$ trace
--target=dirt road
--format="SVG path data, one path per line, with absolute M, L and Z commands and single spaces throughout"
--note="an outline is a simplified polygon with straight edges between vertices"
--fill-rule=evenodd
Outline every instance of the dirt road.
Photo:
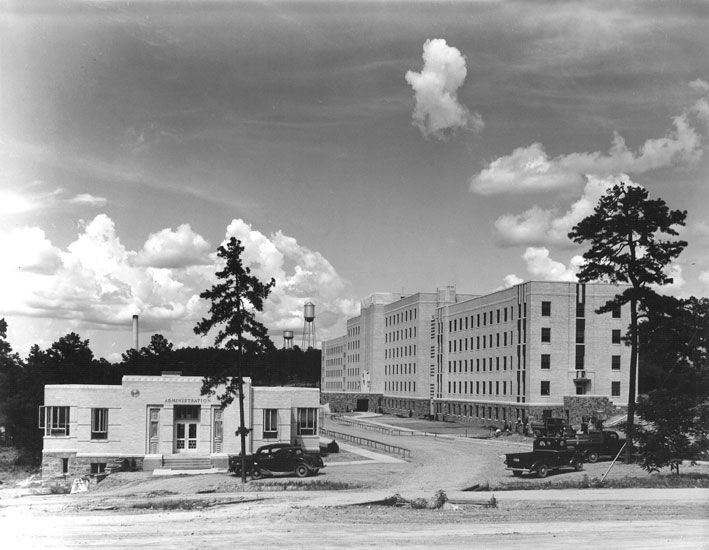
M 595 548 L 649 549 L 654 548 L 708 548 L 709 524 L 707 519 L 706 490 L 688 501 L 670 502 L 645 501 L 642 495 L 636 495 L 635 501 L 597 498 L 593 502 L 539 500 L 531 507 L 529 501 L 516 501 L 503 495 L 496 509 L 463 503 L 443 510 L 416 510 L 373 505 L 337 506 L 327 505 L 333 498 L 314 495 L 312 500 L 285 495 L 271 499 L 199 510 L 143 513 L 122 511 L 118 513 L 45 513 L 39 507 L 31 510 L 21 505 L 0 509 L 0 530 L 3 534 L 3 549 L 44 548 L 201 548 L 361 548 L 365 547 L 448 548 L 476 547 L 481 548 Z M 542 491 L 525 492 L 530 499 L 542 497 L 531 495 Z

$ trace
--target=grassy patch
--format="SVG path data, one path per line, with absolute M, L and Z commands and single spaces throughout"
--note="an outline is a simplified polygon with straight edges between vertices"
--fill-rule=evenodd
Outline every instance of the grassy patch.
M 590 478 L 585 474 L 582 479 L 557 481 L 549 481 L 541 483 L 526 483 L 522 481 L 510 482 L 492 487 L 488 484 L 480 485 L 467 490 L 488 491 L 555 489 L 617 488 L 709 488 L 709 474 L 698 473 L 654 475 L 644 477 L 633 477 L 609 478 L 601 482 L 599 477 Z
M 13 447 L 0 447 L 0 480 L 4 483 L 22 480 L 33 474 L 39 473 L 40 469 L 35 463 L 34 459 L 28 455 L 24 455 L 20 453 Z
M 247 489 L 270 491 L 289 491 L 287 490 L 300 491 L 331 490 L 344 490 L 362 488 L 361 484 L 323 480 L 306 481 L 302 480 L 285 480 L 283 481 L 251 482 L 247 487 Z

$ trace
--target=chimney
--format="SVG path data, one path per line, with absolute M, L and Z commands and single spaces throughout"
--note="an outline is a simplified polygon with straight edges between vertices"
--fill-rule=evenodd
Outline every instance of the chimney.
M 133 315 L 132 320 L 132 329 L 133 345 L 133 349 L 137 351 L 139 350 L 139 341 L 138 337 L 139 333 L 138 324 L 138 315 Z

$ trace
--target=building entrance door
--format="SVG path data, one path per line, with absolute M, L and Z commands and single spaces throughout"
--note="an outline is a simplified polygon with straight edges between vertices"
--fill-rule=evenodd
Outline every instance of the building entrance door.
M 198 430 L 200 411 L 199 406 L 174 406 L 174 452 L 178 453 L 189 452 L 194 452 L 198 450 Z

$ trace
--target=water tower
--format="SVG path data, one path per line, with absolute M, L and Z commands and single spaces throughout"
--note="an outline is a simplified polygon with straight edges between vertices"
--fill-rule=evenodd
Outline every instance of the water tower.
M 283 349 L 292 349 L 293 345 L 293 341 L 294 333 L 292 330 L 284 330 L 283 333 Z
M 302 342 L 302 349 L 305 350 L 316 347 L 316 341 L 314 320 L 315 318 L 315 305 L 308 301 L 304 306 L 304 322 Z

